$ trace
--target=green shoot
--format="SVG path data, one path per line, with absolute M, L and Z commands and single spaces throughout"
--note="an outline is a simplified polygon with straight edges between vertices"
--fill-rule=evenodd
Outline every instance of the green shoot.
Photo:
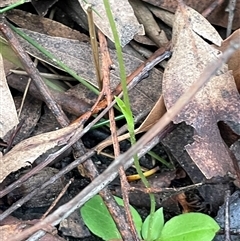
M 123 114 L 125 115 L 128 127 L 128 132 L 129 130 L 131 144 L 134 145 L 136 142 L 134 130 L 134 121 L 130 105 L 129 97 L 127 88 L 126 77 L 126 73 L 123 58 L 122 50 L 121 45 L 116 26 L 111 10 L 111 8 L 108 0 L 103 0 L 104 5 L 105 7 L 106 13 L 108 17 L 110 25 L 113 35 L 115 44 L 120 71 L 120 76 L 123 93 L 123 102 L 121 102 L 119 98 L 116 99 Z M 137 155 L 135 155 L 134 158 L 134 162 L 137 172 L 146 188 L 149 188 L 150 186 L 148 182 L 141 169 Z M 150 210 L 150 223 L 148 231 L 149 237 L 148 241 L 152 241 L 150 239 L 150 235 L 152 227 L 151 222 L 153 218 L 153 215 L 155 211 L 155 198 L 153 194 L 149 194 L 150 198 L 151 207 Z

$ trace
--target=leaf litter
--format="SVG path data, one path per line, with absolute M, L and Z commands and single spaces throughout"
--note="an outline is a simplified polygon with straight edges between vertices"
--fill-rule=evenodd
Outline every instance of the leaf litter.
M 239 96 L 236 90 L 231 72 L 228 71 L 227 66 L 224 66 L 212 79 L 181 114 L 174 120 L 176 124 L 184 121 L 189 125 L 193 126 L 195 130 L 195 142 L 186 146 L 186 148 L 195 163 L 206 177 L 210 178 L 214 176 L 224 176 L 228 171 L 235 173 L 228 151 L 222 140 L 217 127 L 217 122 L 221 120 L 226 121 L 239 122 L 239 106 L 233 103 L 239 103 Z M 211 45 L 205 42 L 206 39 L 219 46 L 222 40 L 214 29 L 195 12 L 188 8 L 182 6 L 182 16 L 178 16 L 178 27 L 175 20 L 175 30 L 176 35 L 173 34 L 173 56 L 169 63 L 164 76 L 163 90 L 164 98 L 167 109 L 172 106 L 181 94 L 190 86 L 193 81 L 192 79 L 197 79 L 201 72 L 207 64 L 221 55 L 221 52 Z M 34 137 L 27 142 L 23 141 L 12 150 L 13 152 L 17 150 L 19 152 L 30 147 L 30 151 L 26 153 L 32 158 L 31 153 L 33 151 L 33 159 L 50 148 L 57 145 L 61 145 L 73 135 L 70 132 L 74 130 L 69 127 L 69 131 L 55 131 L 61 136 L 60 139 L 65 141 L 59 143 L 54 134 L 47 133 L 39 136 L 39 141 L 35 140 Z M 160 103 L 161 109 L 159 110 L 164 112 L 164 107 L 162 107 L 162 96 L 153 110 L 154 115 L 146 120 L 139 129 L 145 132 L 155 122 L 161 117 L 162 113 L 156 113 Z M 40 145 L 39 150 L 33 146 L 35 142 Z M 20 163 L 19 168 L 29 163 Z M 23 159 L 27 160 L 27 156 L 25 157 L 20 155 Z M 217 161 L 219 157 L 220 160 L 217 167 Z M 5 173 L 3 178 L 11 172 Z M 226 157 L 225 164 L 222 160 Z M 175 69 L 175 73 L 170 72 Z M 47 141 L 50 136 L 50 142 Z
M 186 146 L 187 151 L 195 163 L 207 179 L 218 176 L 224 176 L 229 172 L 236 174 L 234 166 L 228 150 L 221 137 L 217 124 L 218 120 L 227 121 L 239 122 L 240 118 L 240 100 L 232 74 L 228 69 L 227 65 L 224 65 L 218 73 L 199 91 L 195 97 L 181 112 L 174 121 L 174 123 L 179 123 L 184 121 L 189 125 L 193 126 L 196 132 L 194 136 L 195 143 Z M 173 48 L 173 54 L 164 72 L 163 85 L 163 93 L 165 104 L 167 109 L 171 108 L 177 100 L 192 84 L 200 75 L 208 64 L 216 60 L 221 57 L 221 52 L 208 43 L 207 40 L 219 46 L 222 40 L 214 28 L 198 13 L 194 10 L 182 4 L 180 4 L 176 12 L 173 30 L 173 36 L 172 40 Z

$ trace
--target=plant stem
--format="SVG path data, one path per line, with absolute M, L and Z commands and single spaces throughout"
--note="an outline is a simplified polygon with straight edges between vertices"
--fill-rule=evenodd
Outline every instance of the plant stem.
M 126 81 L 126 73 L 123 58 L 122 49 L 115 22 L 112 14 L 110 5 L 108 0 L 103 0 L 105 8 L 109 21 L 113 35 L 115 44 L 118 62 L 119 63 L 120 75 L 121 82 L 123 93 L 123 100 L 125 104 L 125 106 L 129 113 L 131 113 L 131 123 L 127 123 L 128 125 L 128 129 L 130 136 L 131 145 L 135 144 L 136 140 L 134 130 L 134 123 L 133 116 L 131 110 L 129 98 Z M 150 186 L 145 176 L 144 176 L 140 166 L 139 161 L 137 154 L 135 154 L 134 157 L 134 162 L 137 172 L 140 176 L 141 180 L 146 188 L 149 188 Z M 153 215 L 155 211 L 155 208 L 156 204 L 154 194 L 149 193 L 151 207 L 150 210 L 150 221 L 148 233 L 148 240 L 150 241 L 150 239 L 149 239 L 152 227 L 152 223 Z

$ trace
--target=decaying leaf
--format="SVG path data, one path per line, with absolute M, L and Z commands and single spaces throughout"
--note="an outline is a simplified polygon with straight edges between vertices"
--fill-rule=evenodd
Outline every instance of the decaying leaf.
M 228 23 L 228 14 L 226 10 L 229 1 L 224 1 L 224 3 L 223 3 L 218 7 L 209 15 L 208 19 L 210 23 L 221 26 L 226 28 Z M 171 12 L 175 12 L 177 8 L 177 5 L 178 1 L 174 0 L 143 0 L 143 1 L 158 7 L 161 8 L 165 9 Z M 206 9 L 213 3 L 217 3 L 216 2 L 215 0 L 203 0 L 199 1 L 193 0 L 184 0 L 185 4 L 190 7 L 201 13 Z M 236 1 L 236 5 L 234 13 L 233 28 L 234 29 L 236 29 L 240 27 L 240 1 Z
M 76 30 L 70 28 L 63 24 L 48 18 L 44 18 L 44 17 L 17 9 L 15 9 L 8 12 L 7 13 L 7 18 L 18 26 L 32 31 L 36 30 L 36 28 L 39 33 L 47 34 L 51 36 L 62 37 L 72 39 L 74 39 L 85 42 L 89 42 L 89 37 L 86 35 Z
M 0 78 L 1 82 L 0 87 L 0 94 L 1 92 L 0 98 L 1 102 L 0 119 L 0 138 L 3 138 L 8 131 L 18 124 L 18 119 L 17 114 L 12 96 L 8 87 L 6 79 L 3 65 L 3 61 L 1 53 L 0 54 Z
M 24 140 L 18 144 L 9 152 L 0 159 L 0 164 L 1 168 L 0 173 L 0 183 L 12 172 L 16 171 L 21 168 L 27 166 L 31 165 L 35 160 L 37 158 L 44 153 L 52 148 L 56 146 L 61 146 L 65 145 L 74 134 L 76 129 L 80 126 L 77 122 L 71 125 L 62 129 L 42 134 Z
M 229 152 L 222 140 L 217 125 L 218 120 L 227 121 L 239 122 L 240 118 L 240 100 L 233 77 L 225 64 L 218 73 L 199 91 L 195 97 L 183 110 L 173 122 L 178 123 L 185 121 L 189 125 L 193 126 L 196 131 L 196 135 L 194 136 L 195 142 L 191 145 L 186 146 L 187 151 L 195 163 L 207 178 L 211 178 L 215 176 L 224 176 L 228 171 L 235 173 Z M 167 109 L 171 108 L 179 97 L 197 80 L 208 64 L 215 61 L 221 56 L 221 52 L 206 42 L 205 39 L 219 46 L 222 40 L 213 27 L 198 13 L 194 10 L 182 4 L 180 4 L 176 12 L 173 29 L 173 54 L 164 73 L 163 88 L 163 93 L 165 104 Z
M 128 1 L 126 0 L 119 1 L 117 5 L 114 0 L 110 0 L 109 2 L 111 6 L 111 10 L 115 21 L 122 47 L 124 46 L 132 40 L 135 34 L 143 35 L 144 31 L 143 26 L 139 24 L 135 16 L 132 8 Z M 110 40 L 114 41 L 111 29 L 104 5 L 102 1 L 95 0 L 91 0 L 87 1 L 79 0 L 79 2 L 85 11 L 87 6 L 91 4 L 94 9 L 93 13 L 95 26 L 96 25 Z

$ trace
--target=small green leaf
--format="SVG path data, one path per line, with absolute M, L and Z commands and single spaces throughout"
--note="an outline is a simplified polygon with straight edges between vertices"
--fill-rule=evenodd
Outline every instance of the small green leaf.
M 94 197 L 84 204 L 84 206 L 80 209 L 81 215 L 86 225 L 89 229 L 91 232 L 100 237 L 104 240 L 119 239 L 121 239 L 121 236 L 111 216 L 102 199 L 99 195 L 94 196 Z M 133 207 L 130 207 L 134 222 L 138 231 L 140 232 L 142 224 L 142 221 L 140 216 L 137 212 Z M 116 200 L 119 205 L 123 205 L 123 201 L 119 198 L 115 197 Z
M 216 221 L 209 216 L 201 213 L 185 213 L 187 214 L 182 214 L 171 219 L 164 225 L 160 238 L 156 241 L 211 241 L 214 237 L 216 233 L 220 228 Z
M 128 125 L 128 129 L 130 128 L 134 130 L 134 119 L 133 121 L 131 110 L 128 109 L 123 101 L 123 100 L 116 96 L 115 97 L 116 101 L 123 114 L 124 115 Z
M 155 240 L 160 237 L 161 232 L 163 228 L 164 223 L 163 208 L 159 208 L 153 215 L 153 216 L 150 233 L 150 237 L 148 237 L 149 224 L 150 216 L 150 215 L 146 218 L 142 226 L 142 236 L 144 240 L 148 240 L 150 241 Z M 151 239 L 148 239 L 149 238 Z

